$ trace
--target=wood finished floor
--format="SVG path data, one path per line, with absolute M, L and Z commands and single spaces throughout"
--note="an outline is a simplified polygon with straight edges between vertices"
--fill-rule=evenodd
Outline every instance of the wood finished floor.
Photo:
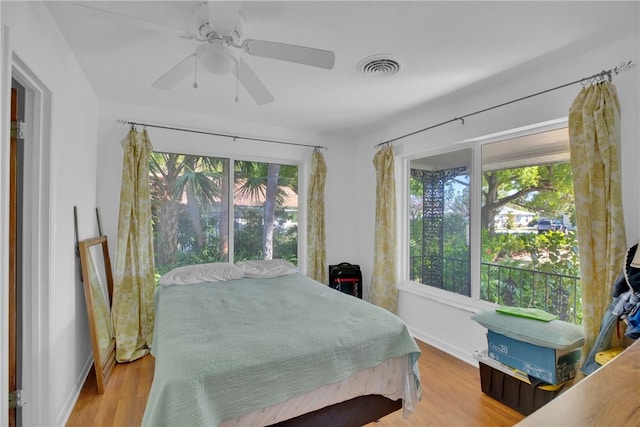
M 479 373 L 478 369 L 422 342 L 418 342 L 422 352 L 419 362 L 423 394 L 415 412 L 408 419 L 404 419 L 400 410 L 366 426 L 368 427 L 486 426 L 511 426 L 524 418 L 521 414 L 493 399 L 481 392 Z M 67 427 L 117 427 L 140 426 L 153 376 L 154 360 L 153 356 L 146 356 L 140 360 L 130 363 L 117 365 L 103 395 L 97 395 L 94 373 L 90 373 L 68 422 Z

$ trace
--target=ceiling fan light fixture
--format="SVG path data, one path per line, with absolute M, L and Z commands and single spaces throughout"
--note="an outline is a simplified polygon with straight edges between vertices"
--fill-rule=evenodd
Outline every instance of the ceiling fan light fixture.
M 228 47 L 224 46 L 221 42 L 215 41 L 216 42 L 200 44 L 197 48 L 198 60 L 203 64 L 206 69 L 215 74 L 220 75 L 228 74 L 234 70 L 236 63 L 236 59 L 235 57 Z

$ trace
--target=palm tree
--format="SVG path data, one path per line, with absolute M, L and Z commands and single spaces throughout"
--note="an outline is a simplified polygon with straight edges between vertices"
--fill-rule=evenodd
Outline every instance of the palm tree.
M 195 239 L 196 250 L 200 251 L 206 246 L 205 234 L 202 224 L 201 205 L 205 202 L 215 203 L 223 194 L 220 183 L 226 181 L 224 171 L 220 172 L 221 163 L 228 163 L 228 160 L 199 156 L 156 152 L 151 155 L 150 163 L 152 196 L 157 217 L 156 246 L 159 264 L 163 265 L 175 263 L 176 259 L 178 239 L 178 218 L 181 201 L 185 197 L 186 205 Z
M 274 164 L 269 164 L 268 166 L 264 212 L 263 245 L 264 259 L 273 259 L 273 233 L 275 225 L 275 220 L 276 198 L 279 190 L 278 183 L 278 178 L 280 167 L 280 165 Z
M 156 236 L 154 248 L 159 264 L 170 264 L 174 262 L 177 251 L 177 219 L 179 207 L 178 200 L 176 196 L 177 181 L 185 164 L 179 161 L 181 155 L 169 153 L 160 153 L 154 152 L 150 159 L 150 179 L 152 202 L 156 218 Z
M 286 201 L 286 194 L 282 188 L 287 186 L 297 191 L 297 167 L 283 165 L 241 161 L 236 161 L 234 179 L 238 185 L 236 192 L 238 197 L 256 200 L 264 199 L 262 248 L 263 254 L 263 259 L 273 259 L 273 237 L 275 225 L 275 212 L 277 207 L 283 205 Z M 280 171 L 284 171 L 281 177 Z
M 215 158 L 191 155 L 186 155 L 183 160 L 184 166 L 183 170 L 184 172 L 177 181 L 176 193 L 181 195 L 183 191 L 186 196 L 186 204 L 195 238 L 196 250 L 201 252 L 205 245 L 205 234 L 202 222 L 202 216 L 201 207 L 203 204 L 214 203 L 220 199 L 221 192 L 220 183 L 226 181 L 226 176 L 218 172 L 220 163 L 228 163 L 227 159 L 219 159 Z
M 229 199 L 230 195 L 228 179 L 229 159 L 192 155 L 183 155 L 168 153 L 153 153 L 150 160 L 151 184 L 153 204 L 156 223 L 155 227 L 157 260 L 158 265 L 175 265 L 177 260 L 178 244 L 185 231 L 179 220 L 181 214 L 188 218 L 189 230 L 188 244 L 192 246 L 192 253 L 199 259 L 206 259 L 212 255 L 202 256 L 205 249 L 211 245 L 207 240 L 207 234 L 202 220 L 208 216 L 201 207 L 214 203 L 219 203 L 218 238 L 220 260 L 228 259 L 229 241 Z M 236 196 L 253 200 L 264 200 L 263 211 L 263 223 L 259 226 L 262 230 L 262 255 L 264 259 L 272 259 L 274 250 L 275 210 L 286 201 L 286 194 L 282 188 L 286 186 L 297 190 L 297 167 L 256 162 L 236 161 L 234 167 L 234 176 Z M 240 249 L 243 242 L 238 242 Z
M 221 162 L 222 169 L 220 182 L 220 200 L 221 206 L 218 224 L 219 246 L 219 250 L 222 258 L 228 260 L 229 256 L 229 199 L 230 195 L 228 178 L 229 174 L 229 160 L 225 159 L 225 161 Z

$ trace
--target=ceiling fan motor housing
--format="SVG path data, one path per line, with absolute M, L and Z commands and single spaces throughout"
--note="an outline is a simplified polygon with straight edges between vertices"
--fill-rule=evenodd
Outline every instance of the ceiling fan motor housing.
M 209 7 L 208 2 L 204 2 L 195 8 L 195 15 L 196 27 L 200 36 L 205 40 L 211 42 L 215 40 L 222 40 L 227 44 L 237 44 L 242 37 L 244 25 L 244 18 L 241 12 L 236 13 L 237 18 L 232 31 L 225 31 L 212 25 L 209 13 Z

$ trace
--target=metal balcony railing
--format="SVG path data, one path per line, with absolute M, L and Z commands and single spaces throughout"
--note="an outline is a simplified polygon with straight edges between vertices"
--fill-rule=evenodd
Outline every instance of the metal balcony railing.
M 574 323 L 580 324 L 582 320 L 580 277 L 484 262 L 481 265 L 481 284 L 480 289 L 481 299 L 503 305 L 522 307 L 538 308 L 557 315 L 562 320 Z M 427 259 L 422 257 L 411 257 L 411 280 L 423 283 L 422 278 L 431 277 L 431 283 L 425 284 L 463 295 L 470 296 L 471 283 L 469 261 L 455 258 L 443 258 L 441 275 L 440 280 L 433 280 L 434 274 L 424 274 L 429 268 L 429 263 Z

